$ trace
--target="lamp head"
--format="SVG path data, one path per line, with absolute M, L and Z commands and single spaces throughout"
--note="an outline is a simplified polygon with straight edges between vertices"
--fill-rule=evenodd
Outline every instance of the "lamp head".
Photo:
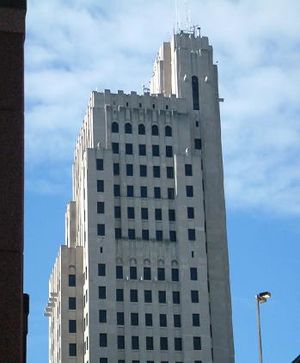
M 263 291 L 265 292 L 258 293 L 256 296 L 257 301 L 260 303 L 264 303 L 271 297 L 271 293 L 267 291 Z

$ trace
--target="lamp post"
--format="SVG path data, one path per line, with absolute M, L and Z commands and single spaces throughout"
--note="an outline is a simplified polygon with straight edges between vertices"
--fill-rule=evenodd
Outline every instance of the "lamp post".
M 255 297 L 256 298 L 257 316 L 257 321 L 258 337 L 258 341 L 259 359 L 259 363 L 263 363 L 262 346 L 261 330 L 260 311 L 260 304 L 267 302 L 267 300 L 271 297 L 271 293 L 267 291 L 263 291 L 265 292 L 258 293 Z

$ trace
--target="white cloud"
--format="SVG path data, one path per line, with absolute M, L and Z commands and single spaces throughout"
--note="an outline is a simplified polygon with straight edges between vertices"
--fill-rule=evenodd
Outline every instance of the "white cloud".
M 203 34 L 208 35 L 214 48 L 215 59 L 219 61 L 220 85 L 220 95 L 226 99 L 221 108 L 227 199 L 229 206 L 240 208 L 258 208 L 281 214 L 300 214 L 300 157 L 299 89 L 300 79 L 299 64 L 300 58 L 299 23 L 300 2 L 296 0 L 258 1 L 195 0 L 190 2 L 192 23 L 201 25 Z M 40 167 L 46 161 L 55 162 L 57 168 L 63 169 L 71 160 L 75 141 L 84 113 L 90 90 L 109 88 L 115 91 L 119 89 L 140 91 L 151 75 L 153 59 L 161 42 L 169 39 L 173 30 L 174 18 L 174 1 L 128 1 L 116 0 L 108 2 L 75 0 L 71 1 L 55 0 L 48 2 L 32 0 L 27 19 L 26 66 L 27 125 L 26 129 L 28 165 L 34 169 Z M 35 175 L 31 173 L 29 182 L 42 185 L 38 190 L 47 190 Z M 59 187 L 65 184 L 57 177 L 56 181 Z M 182 10 L 181 19 L 186 17 Z

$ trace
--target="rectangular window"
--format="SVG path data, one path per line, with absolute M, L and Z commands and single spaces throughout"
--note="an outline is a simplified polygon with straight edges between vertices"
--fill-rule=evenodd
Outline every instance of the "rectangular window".
M 146 155 L 146 145 L 144 144 L 139 144 L 139 155 L 143 156 Z
M 98 295 L 99 299 L 106 299 L 106 287 L 104 286 L 99 286 L 98 289 Z
M 104 166 L 103 159 L 98 159 L 97 157 L 96 162 L 96 169 L 99 170 L 103 170 L 104 168 Z
M 127 188 L 127 197 L 134 197 L 134 187 L 132 185 L 128 185 Z
M 97 192 L 104 192 L 104 181 L 102 180 L 97 180 Z
M 171 273 L 172 281 L 179 281 L 179 269 L 175 268 L 172 268 Z
M 188 176 L 192 176 L 193 172 L 192 174 L 192 164 L 185 164 L 185 175 Z
M 198 280 L 198 276 L 197 269 L 196 267 L 191 267 L 190 270 L 190 279 L 193 280 Z
M 131 313 L 131 325 L 134 326 L 138 326 L 139 324 L 139 318 L 138 313 Z
M 149 230 L 147 230 L 143 229 L 142 232 L 142 239 L 147 241 L 148 239 L 149 241 Z
M 105 310 L 99 310 L 99 322 L 102 323 L 106 323 L 107 321 L 107 311 Z
M 153 350 L 153 345 L 154 347 L 153 341 L 153 337 L 146 337 L 146 350 Z
M 189 185 L 187 185 L 186 188 L 186 196 L 189 197 L 193 197 L 193 186 Z
M 97 224 L 97 235 L 100 236 L 105 236 L 105 225 L 103 224 Z
M 145 326 L 153 326 L 153 321 L 152 314 L 150 313 L 146 313 L 145 316 Z
M 128 239 L 133 240 L 135 239 L 135 229 L 128 229 Z
M 129 176 L 133 176 L 133 164 L 126 164 L 126 175 Z
M 152 303 L 152 291 L 150 290 L 144 290 L 144 302 L 147 303 Z
M 163 231 L 161 230 L 156 230 L 156 240 L 158 241 L 162 241 L 163 239 Z
M 123 266 L 117 265 L 116 268 L 116 279 L 123 279 Z
M 172 179 L 174 178 L 174 168 L 172 167 L 168 167 L 167 166 L 166 171 L 167 178 Z
M 102 263 L 101 263 L 99 264 L 98 265 L 98 276 L 105 276 L 106 274 L 106 265 Z
M 125 319 L 124 318 L 124 312 L 117 312 L 117 325 L 124 326 Z
M 138 302 L 138 290 L 136 289 L 130 289 L 130 302 Z
M 99 336 L 99 343 L 100 347 L 107 347 L 107 334 L 105 333 L 100 333 Z
M 168 213 L 169 219 L 169 221 L 175 221 L 176 217 L 175 216 L 175 210 L 173 209 L 169 209 Z
M 166 303 L 166 291 L 158 291 L 158 299 L 159 303 Z
M 108 363 L 108 359 L 106 358 L 101 357 L 99 363 Z
M 175 196 L 175 192 L 174 188 L 168 188 L 167 193 L 168 191 L 168 199 L 170 200 L 174 200 Z
M 124 290 L 122 289 L 116 289 L 116 301 L 119 302 L 123 302 L 124 300 Z
M 172 146 L 167 145 L 166 148 L 166 157 L 173 157 L 173 150 Z
M 167 327 L 167 315 L 165 314 L 159 314 L 159 317 L 160 327 Z
M 140 194 L 141 198 L 147 198 L 147 187 L 145 186 L 141 186 L 140 189 Z
M 201 150 L 202 146 L 201 139 L 197 138 L 195 140 L 194 138 L 194 143 L 195 149 L 200 150 Z
M 105 212 L 105 206 L 104 202 L 97 202 L 97 213 L 100 214 L 104 214 Z
M 68 279 L 68 285 L 71 287 L 75 287 L 76 285 L 76 275 L 74 274 L 69 274 Z
M 192 207 L 187 207 L 187 218 L 190 219 L 194 219 L 194 208 Z
M 152 156 L 159 156 L 160 154 L 159 149 L 159 145 L 152 145 Z
M 153 166 L 153 177 L 156 178 L 160 178 L 160 166 Z
M 76 297 L 69 297 L 69 301 L 68 299 L 69 302 L 68 307 L 69 305 L 69 310 L 76 310 Z
M 201 337 L 193 337 L 193 346 L 194 350 L 201 350 Z
M 147 177 L 147 166 L 145 165 L 140 165 L 140 177 Z
M 121 239 L 122 237 L 122 232 L 121 228 L 115 228 L 115 239 Z
M 134 154 L 133 153 L 133 145 L 130 143 L 126 143 L 125 146 L 125 154 L 130 155 Z
M 132 280 L 136 280 L 137 278 L 137 267 L 135 266 L 131 266 L 130 269 L 130 279 Z
M 116 176 L 120 175 L 120 167 L 119 163 L 114 163 L 113 166 L 113 175 Z
M 154 187 L 154 198 L 156 199 L 160 199 L 161 197 L 161 188 L 159 187 Z
M 174 347 L 175 351 L 182 351 L 182 338 L 178 337 L 175 337 L 174 340 Z
M 173 319 L 174 317 L 174 327 L 181 327 L 181 315 L 177 314 L 174 314 Z
M 165 279 L 165 268 L 157 268 L 157 279 L 160 281 L 164 281 Z
M 122 336 L 118 335 L 117 338 L 117 348 L 119 349 L 123 349 L 121 350 L 125 349 L 125 336 L 121 335 Z
M 158 208 L 156 208 L 155 211 L 155 220 L 162 220 L 162 209 Z
M 191 302 L 194 303 L 198 303 L 199 301 L 199 294 L 198 290 L 191 290 Z
M 119 197 L 120 195 L 120 185 L 116 185 L 115 183 L 114 188 L 114 195 L 115 197 Z
M 168 338 L 166 337 L 160 337 L 160 350 L 168 350 Z
M 169 235 L 170 241 L 175 242 L 176 240 L 176 231 L 171 231 L 173 230 L 169 231 Z
M 151 268 L 149 267 L 144 267 L 143 272 L 143 276 L 144 280 L 151 280 Z
M 76 333 L 77 328 L 76 324 L 76 320 L 69 320 L 69 333 Z
M 75 343 L 70 343 L 69 346 L 69 356 L 73 357 L 77 356 L 77 347 Z
M 127 215 L 128 219 L 134 219 L 135 217 L 134 207 L 128 207 L 127 210 Z
M 112 145 L 112 150 L 113 154 L 119 154 L 119 143 L 113 142 Z
M 141 219 L 146 220 L 148 220 L 148 208 L 141 208 Z
M 114 209 L 114 217 L 117 218 L 121 218 L 121 207 L 119 206 L 115 206 Z
M 174 291 L 172 292 L 173 304 L 180 304 L 180 292 L 178 291 Z
M 131 337 L 131 341 L 132 349 L 134 350 L 138 350 L 139 348 L 139 337 L 137 336 L 133 336 Z
M 188 229 L 188 240 L 193 241 L 197 238 L 196 237 L 195 229 Z
M 194 314 L 192 314 L 192 325 L 195 326 L 200 326 L 200 315 L 196 313 Z

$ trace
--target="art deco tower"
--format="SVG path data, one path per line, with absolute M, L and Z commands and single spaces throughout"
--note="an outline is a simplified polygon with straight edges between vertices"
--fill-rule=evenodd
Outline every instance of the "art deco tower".
M 129 95 L 119 92 L 114 94 L 107 90 L 102 93 L 93 91 L 76 145 L 73 168 L 73 199 L 66 208 L 66 244 L 62 246 L 51 275 L 49 287 L 49 302 L 46 312 L 50 319 L 50 362 L 122 363 L 234 363 L 224 194 L 217 68 L 213 63 L 212 49 L 207 38 L 191 32 L 179 32 L 170 43 L 163 43 L 155 61 L 150 92 L 140 96 L 133 92 Z

